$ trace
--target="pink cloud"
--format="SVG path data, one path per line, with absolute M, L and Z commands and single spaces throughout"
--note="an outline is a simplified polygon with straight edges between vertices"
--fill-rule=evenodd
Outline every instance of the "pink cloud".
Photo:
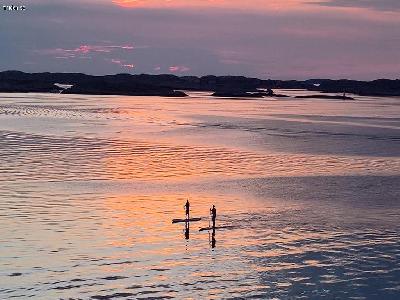
M 54 49 L 47 49 L 36 51 L 45 55 L 53 55 L 57 58 L 63 57 L 64 58 L 76 58 L 74 57 L 85 55 L 92 52 L 105 53 L 110 53 L 115 50 L 132 50 L 137 48 L 131 45 L 87 45 L 85 44 L 73 49 L 56 48 Z
M 118 65 L 122 67 L 131 68 L 135 68 L 135 65 L 130 63 L 125 63 L 125 61 L 117 59 L 111 59 L 110 62 Z
M 185 0 L 112 0 L 112 3 L 121 7 L 130 8 L 138 8 L 142 7 L 149 8 L 157 8 L 161 7 L 176 8 L 201 7 L 215 8 L 232 9 L 261 10 L 285 10 L 302 9 L 311 3 L 316 2 L 321 2 L 321 0 L 254 0 L 246 2 L 246 3 L 241 0 L 231 0 L 227 1 L 223 0 L 193 0 L 189 1 Z
M 81 45 L 81 46 L 73 50 L 71 50 L 69 51 L 81 53 L 85 53 L 85 54 L 90 52 L 92 50 L 92 46 L 86 45 Z M 68 51 L 67 49 L 66 51 Z
M 135 48 L 132 46 L 123 46 L 119 48 L 124 49 L 131 50 Z
M 113 48 L 114 49 L 133 50 L 134 48 L 133 46 L 127 45 L 82 45 L 77 48 L 71 50 L 65 49 L 65 51 L 69 51 L 81 53 L 98 52 L 111 52 Z
M 185 66 L 170 66 L 169 69 L 170 72 L 180 72 L 178 73 L 186 72 L 190 70 L 191 69 Z

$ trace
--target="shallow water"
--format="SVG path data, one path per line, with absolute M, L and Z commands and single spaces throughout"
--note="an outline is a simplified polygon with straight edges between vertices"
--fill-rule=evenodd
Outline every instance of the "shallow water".
M 400 99 L 357 97 L 357 101 L 281 99 L 215 99 L 204 93 L 193 93 L 189 99 L 138 97 L 30 94 L 0 94 L 0 299 L 155 299 L 178 298 L 194 299 L 247 298 L 309 298 L 397 299 L 400 294 L 400 196 Z M 171 219 L 184 217 L 183 206 L 188 196 L 191 202 L 191 214 L 204 220 L 190 224 L 189 240 L 185 239 L 184 224 L 172 224 Z M 198 230 L 209 225 L 208 211 L 211 204 L 216 204 L 218 215 L 214 243 L 211 232 Z

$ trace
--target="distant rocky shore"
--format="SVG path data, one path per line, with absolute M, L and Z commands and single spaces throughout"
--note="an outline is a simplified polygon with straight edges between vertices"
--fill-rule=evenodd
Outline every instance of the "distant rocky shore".
M 181 90 L 198 91 L 213 91 L 215 97 L 285 97 L 285 95 L 275 94 L 272 89 L 301 89 L 329 93 L 340 93 L 338 96 L 325 96 L 317 95 L 305 96 L 306 98 L 353 99 L 349 97 L 344 98 L 340 95 L 344 93 L 350 93 L 367 96 L 400 96 L 400 80 L 382 79 L 371 81 L 313 79 L 302 81 L 291 80 L 287 81 L 279 80 L 264 80 L 239 76 L 210 76 L 197 77 L 193 76 L 157 75 L 148 75 L 144 74 L 138 75 L 123 74 L 100 76 L 95 76 L 78 73 L 26 73 L 18 71 L 5 71 L 0 73 L 0 92 L 33 92 L 79 94 L 104 95 L 160 96 L 175 97 L 181 97 L 188 96 Z M 61 87 L 61 85 L 70 85 L 70 88 Z
M 325 95 L 318 94 L 314 95 L 309 95 L 299 96 L 295 96 L 295 98 L 310 99 L 316 98 L 323 99 L 331 99 L 348 100 L 355 100 L 353 99 L 355 98 L 344 95 Z

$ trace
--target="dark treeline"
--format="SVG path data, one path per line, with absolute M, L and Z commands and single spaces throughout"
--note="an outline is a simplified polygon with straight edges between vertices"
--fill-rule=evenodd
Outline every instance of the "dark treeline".
M 259 88 L 268 89 L 306 89 L 312 91 L 316 91 L 336 93 L 351 93 L 368 96 L 400 96 L 400 80 L 381 79 L 372 81 L 315 79 L 301 81 L 295 80 L 265 80 L 240 76 L 215 76 L 211 75 L 200 77 L 193 76 L 157 75 L 151 75 L 143 74 L 139 75 L 123 74 L 99 76 L 95 76 L 78 73 L 26 73 L 18 71 L 5 71 L 0 73 L 0 92 L 60 92 L 74 94 L 98 94 L 137 95 L 184 96 L 186 95 L 178 90 L 207 91 L 213 91 L 219 94 L 241 94 L 245 92 L 257 92 Z M 74 85 L 71 88 L 63 91 L 54 83 Z

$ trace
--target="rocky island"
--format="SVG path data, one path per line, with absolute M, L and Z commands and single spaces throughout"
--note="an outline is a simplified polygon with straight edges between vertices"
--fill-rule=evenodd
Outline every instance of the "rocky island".
M 353 99 L 355 98 L 344 95 L 329 95 L 318 94 L 314 95 L 309 95 L 299 96 L 295 96 L 295 98 L 308 99 L 313 99 L 317 98 L 322 99 L 330 99 L 347 100 L 355 100 Z

